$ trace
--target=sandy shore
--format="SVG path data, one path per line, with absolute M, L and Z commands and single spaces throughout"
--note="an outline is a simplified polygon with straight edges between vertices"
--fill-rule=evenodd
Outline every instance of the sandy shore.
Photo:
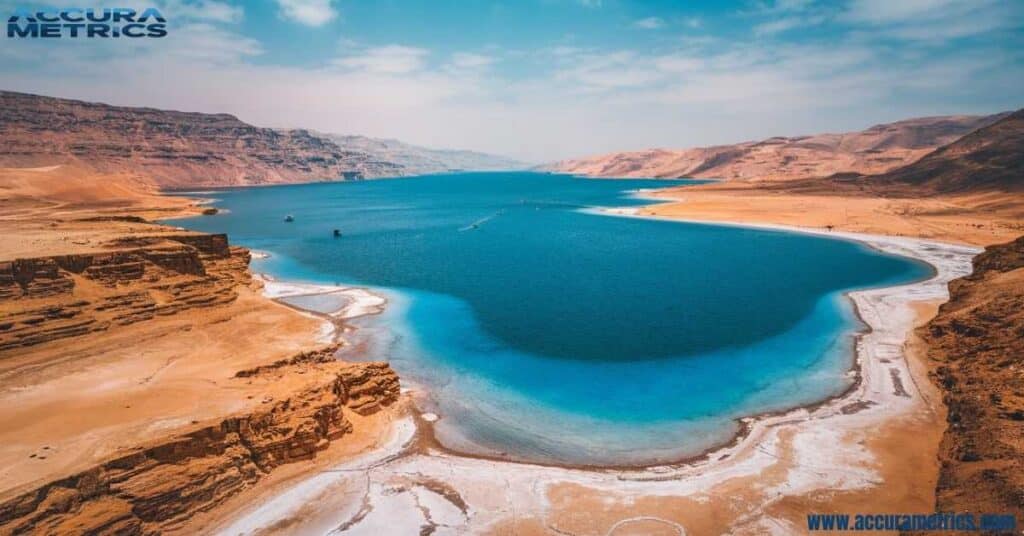
M 745 436 L 696 462 L 631 470 L 582 470 L 463 457 L 435 447 L 428 421 L 412 412 L 395 423 L 391 436 L 381 449 L 322 471 L 256 502 L 220 527 L 222 534 L 257 534 L 262 532 L 375 534 L 382 530 L 417 533 L 423 526 L 444 532 L 539 534 L 560 533 L 587 534 L 664 533 L 668 534 L 789 533 L 799 530 L 807 512 L 862 510 L 929 511 L 933 502 L 935 450 L 942 428 L 942 408 L 907 345 L 912 329 L 930 316 L 931 309 L 947 297 L 946 283 L 969 272 L 977 248 L 916 239 L 814 230 L 765 223 L 755 227 L 812 233 L 861 242 L 882 251 L 919 259 L 935 267 L 933 278 L 912 284 L 849 293 L 869 331 L 858 337 L 856 368 L 862 380 L 847 394 L 815 406 L 744 420 Z M 641 209 L 615 209 L 608 213 L 636 217 Z
M 713 221 L 717 223 L 772 224 L 809 229 L 833 229 L 873 235 L 900 236 L 982 246 L 1006 242 L 1024 233 L 1024 205 L 1017 196 L 1008 196 L 997 193 L 905 198 L 834 192 L 826 189 L 807 191 L 754 183 L 727 181 L 693 186 L 675 187 L 642 193 L 643 198 L 659 202 L 638 209 L 641 214 L 676 219 Z

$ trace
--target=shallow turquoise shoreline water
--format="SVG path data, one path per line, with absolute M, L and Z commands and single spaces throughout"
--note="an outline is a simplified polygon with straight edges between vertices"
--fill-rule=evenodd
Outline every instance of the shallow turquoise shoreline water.
M 545 462 L 606 465 L 643 464 L 680 459 L 727 440 L 735 431 L 735 418 L 812 403 L 849 387 L 853 335 L 860 326 L 843 294 L 850 289 L 910 282 L 930 273 L 923 264 L 879 253 L 852 242 L 762 230 L 609 217 L 585 212 L 586 208 L 649 203 L 629 196 L 636 189 L 666 186 L 667 181 L 586 180 L 562 175 L 522 173 L 469 173 L 372 182 L 323 184 L 228 191 L 216 194 L 229 214 L 186 220 L 185 227 L 229 234 L 233 242 L 273 253 L 269 259 L 254 261 L 254 268 L 285 280 L 367 285 L 383 290 L 392 302 L 382 316 L 360 320 L 362 336 L 372 335 L 367 359 L 389 359 L 403 377 L 430 391 L 440 440 L 455 448 Z

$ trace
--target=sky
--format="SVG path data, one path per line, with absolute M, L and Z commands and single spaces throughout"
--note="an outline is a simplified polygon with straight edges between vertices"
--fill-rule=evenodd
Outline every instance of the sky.
M 990 113 L 1024 107 L 1024 0 L 747 0 L 738 2 L 587 0 L 271 0 L 233 3 L 219 0 L 119 0 L 107 3 L 88 0 L 55 7 L 157 7 L 168 20 L 168 36 L 161 39 L 35 39 L 0 38 L 0 89 L 134 106 L 232 114 L 255 125 L 391 138 L 435 148 L 474 149 L 537 163 L 601 153 L 657 147 L 678 148 L 730 143 L 775 136 L 858 130 L 874 124 L 917 116 Z M 53 4 L 0 0 L 0 13 L 6 18 L 18 7 L 32 10 Z

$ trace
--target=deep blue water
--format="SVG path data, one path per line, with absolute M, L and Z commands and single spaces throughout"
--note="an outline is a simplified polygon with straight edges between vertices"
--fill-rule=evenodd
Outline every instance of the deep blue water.
M 229 213 L 186 220 L 182 225 L 204 231 L 228 233 L 233 242 L 272 253 L 269 259 L 254 262 L 254 268 L 285 279 L 366 285 L 385 290 L 392 302 L 385 315 L 361 321 L 363 337 L 372 335 L 369 358 L 389 359 L 404 378 L 427 387 L 439 415 L 438 433 L 443 441 L 460 449 L 496 451 L 532 460 L 603 464 L 652 463 L 695 453 L 729 437 L 736 417 L 814 402 L 848 387 L 852 336 L 859 325 L 842 293 L 848 289 L 905 282 L 927 276 L 927 266 L 848 242 L 782 232 L 615 217 L 585 212 L 587 208 L 648 203 L 629 196 L 632 191 L 669 185 L 669 180 L 593 180 L 534 173 L 467 173 L 402 179 L 233 190 L 213 194 Z

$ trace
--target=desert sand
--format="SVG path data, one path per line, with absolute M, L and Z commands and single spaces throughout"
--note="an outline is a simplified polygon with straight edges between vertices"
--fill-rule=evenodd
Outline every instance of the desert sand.
M 809 193 L 739 181 L 673 188 L 642 194 L 660 202 L 643 208 L 641 214 L 675 219 L 749 223 L 765 223 L 824 230 L 829 228 L 867 234 L 924 238 L 946 242 L 981 246 L 1010 241 L 1024 232 L 1024 205 L 1019 196 L 1012 197 L 997 193 L 910 198 L 846 195 L 824 191 Z

